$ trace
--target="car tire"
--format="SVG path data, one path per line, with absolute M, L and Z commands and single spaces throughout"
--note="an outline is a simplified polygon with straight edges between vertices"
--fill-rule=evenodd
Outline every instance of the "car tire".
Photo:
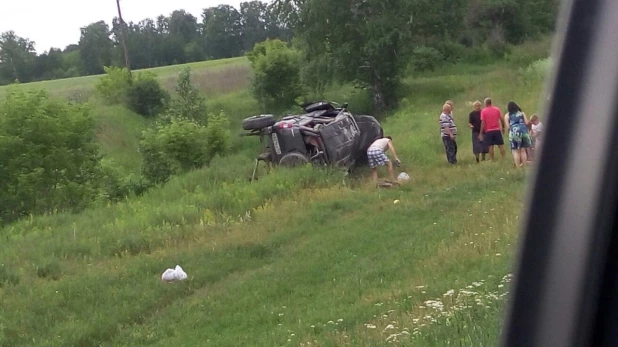
M 290 167 L 294 167 L 304 165 L 308 163 L 309 163 L 309 158 L 307 156 L 297 152 L 292 152 L 284 155 L 280 160 L 279 165 L 281 166 Z
M 260 115 L 243 119 L 242 126 L 244 130 L 257 130 L 274 125 L 276 122 L 273 115 Z

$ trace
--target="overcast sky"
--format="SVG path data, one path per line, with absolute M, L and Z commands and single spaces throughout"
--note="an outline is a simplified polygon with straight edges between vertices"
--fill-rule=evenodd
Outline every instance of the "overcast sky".
M 79 42 L 80 28 L 96 21 L 103 20 L 111 26 L 111 21 L 117 14 L 116 0 L 2 0 L 2 9 L 0 13 L 0 32 L 12 30 L 19 36 L 28 38 L 36 43 L 35 47 L 38 53 L 46 52 L 51 47 L 64 49 L 67 45 Z M 160 14 L 169 15 L 173 10 L 182 9 L 191 13 L 200 20 L 202 9 L 223 4 L 232 5 L 238 9 L 241 0 L 121 0 L 121 7 L 124 20 L 137 22 L 146 18 L 155 18 Z

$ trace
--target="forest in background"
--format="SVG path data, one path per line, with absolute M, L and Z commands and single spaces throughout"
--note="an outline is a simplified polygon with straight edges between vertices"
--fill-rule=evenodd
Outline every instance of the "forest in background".
M 486 47 L 499 55 L 507 44 L 517 44 L 553 30 L 558 0 L 422 0 L 416 1 L 394 0 L 276 0 L 272 2 L 252 1 L 241 3 L 238 9 L 227 4 L 203 9 L 200 19 L 181 9 L 170 14 L 122 24 L 116 16 L 110 24 L 102 20 L 82 27 L 80 41 L 63 48 L 53 46 L 40 55 L 35 52 L 35 41 L 10 30 L 0 35 L 0 85 L 101 74 L 106 66 L 125 66 L 125 59 L 121 40 L 123 27 L 132 70 L 241 56 L 266 39 L 280 39 L 304 47 L 305 56 L 318 73 L 332 75 L 332 58 L 340 58 L 342 52 L 351 53 L 345 57 L 364 60 L 360 63 L 338 59 L 338 65 L 356 69 L 342 73 L 349 78 L 362 74 L 378 75 L 387 84 L 392 71 L 379 71 L 384 64 L 396 70 L 393 59 L 414 53 L 425 58 L 421 64 L 428 60 L 454 60 L 462 48 Z M 365 60 L 381 67 L 368 66 Z M 382 54 L 386 48 L 391 56 Z

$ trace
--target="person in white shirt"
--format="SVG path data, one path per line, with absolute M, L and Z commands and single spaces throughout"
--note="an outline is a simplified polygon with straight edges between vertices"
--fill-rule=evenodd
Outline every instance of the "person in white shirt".
M 395 162 L 399 165 L 400 161 L 396 154 L 395 148 L 392 143 L 392 137 L 388 136 L 376 140 L 368 147 L 367 154 L 369 165 L 372 170 L 372 178 L 374 182 L 377 182 L 378 176 L 378 166 L 382 166 L 387 165 L 389 173 L 390 179 L 393 183 L 396 181 L 394 176 L 392 164 L 388 157 L 384 153 L 390 149 L 393 154 L 395 158 Z
M 535 151 L 535 153 L 538 148 L 540 148 L 542 141 L 544 129 L 543 123 L 539 121 L 539 117 L 535 114 L 533 116 L 532 114 L 530 121 L 532 125 L 531 128 L 532 129 L 533 147 Z

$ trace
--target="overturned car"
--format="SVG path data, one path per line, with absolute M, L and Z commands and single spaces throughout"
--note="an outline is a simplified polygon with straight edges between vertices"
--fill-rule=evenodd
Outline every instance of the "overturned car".
M 255 179 L 259 162 L 264 161 L 269 169 L 272 165 L 293 166 L 311 163 L 319 165 L 330 165 L 344 168 L 349 171 L 353 166 L 367 163 L 367 148 L 377 139 L 383 137 L 383 130 L 380 124 L 374 117 L 366 115 L 355 115 L 347 110 L 347 104 L 336 107 L 332 102 L 317 102 L 303 105 L 304 114 L 283 116 L 279 121 L 272 115 L 259 115 L 245 119 L 242 124 L 243 129 L 249 132 L 241 136 L 259 136 L 261 142 L 264 146 L 263 151 L 256 159 L 252 179 Z

